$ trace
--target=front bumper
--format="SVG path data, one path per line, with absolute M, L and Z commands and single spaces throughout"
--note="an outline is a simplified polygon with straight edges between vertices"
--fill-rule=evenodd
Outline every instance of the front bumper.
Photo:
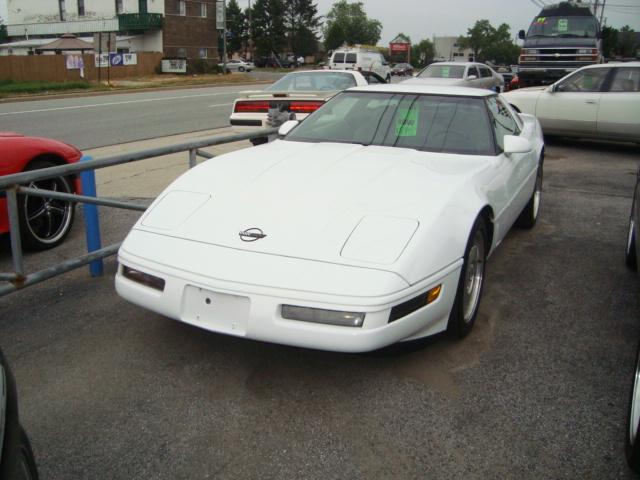
M 434 275 L 414 285 L 408 285 L 390 272 L 297 259 L 283 259 L 279 256 L 256 254 L 248 263 L 239 259 L 248 252 L 194 243 L 184 247 L 199 250 L 195 254 L 213 256 L 216 264 L 221 265 L 221 275 L 205 272 L 196 265 L 169 265 L 128 252 L 126 241 L 118 255 L 120 263 L 115 282 L 118 294 L 130 302 L 165 316 L 215 332 L 264 341 L 300 347 L 343 352 L 359 352 L 375 350 L 403 340 L 431 335 L 445 330 L 454 300 L 462 261 L 458 261 Z M 282 318 L 281 311 L 282 304 L 324 309 L 366 313 L 362 327 L 348 327 L 319 324 Z M 392 307 L 411 299 L 439 284 L 443 286 L 440 295 L 434 302 L 390 323 L 389 316 Z M 163 279 L 166 283 L 162 292 L 123 276 L 123 265 Z M 372 275 L 382 284 L 386 284 L 389 291 L 374 291 L 369 295 L 357 291 L 357 285 L 370 284 Z M 254 265 L 255 279 L 246 271 L 224 272 L 226 266 L 233 265 L 234 270 L 243 270 L 243 263 Z M 335 291 L 341 288 L 347 290 L 346 285 L 354 285 L 355 289 L 342 295 Z M 289 278 L 289 286 L 282 284 L 282 278 Z M 326 279 L 326 288 L 322 288 L 322 278 Z M 294 273 L 304 271 L 304 278 Z M 274 272 L 272 282 L 268 272 Z

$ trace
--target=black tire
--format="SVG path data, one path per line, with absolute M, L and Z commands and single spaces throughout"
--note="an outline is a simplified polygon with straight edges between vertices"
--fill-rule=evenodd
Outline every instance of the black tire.
M 469 334 L 474 325 L 482 295 L 487 252 L 489 247 L 487 226 L 483 217 L 478 217 L 472 227 L 466 247 L 455 299 L 449 318 L 447 330 L 449 334 L 462 339 Z
M 11 477 L 17 480 L 37 480 L 39 478 L 35 459 L 29 439 L 24 429 L 20 428 L 20 443 L 17 450 L 17 457 L 15 463 L 15 476 Z
M 527 204 L 522 211 L 516 221 L 516 225 L 521 228 L 530 229 L 535 225 L 538 217 L 540 205 L 542 200 L 543 165 L 542 159 L 539 163 L 536 176 L 536 181 L 534 186 L 534 190 Z
M 640 473 L 640 441 L 638 429 L 638 415 L 640 407 L 640 386 L 639 382 L 640 370 L 640 344 L 637 349 L 634 375 L 629 398 L 625 446 L 625 456 L 630 467 L 635 471 Z
M 636 250 L 636 243 L 637 241 L 635 233 L 634 213 L 635 211 L 635 198 L 633 203 L 631 213 L 629 220 L 629 227 L 626 247 L 625 258 L 625 262 L 627 266 L 633 271 L 637 271 L 638 267 L 637 255 Z
M 241 67 L 238 67 L 238 71 L 240 72 L 244 72 L 245 70 L 245 68 L 243 66 L 239 66 Z
M 39 251 L 50 249 L 62 243 L 72 227 L 75 213 L 75 203 L 21 194 L 18 198 L 20 229 L 23 246 L 28 249 Z M 73 193 L 73 188 L 70 179 L 65 177 L 57 177 L 52 179 L 40 180 L 28 184 L 29 187 L 51 190 L 67 193 Z M 27 171 L 56 166 L 55 162 L 48 160 L 37 160 L 30 163 L 25 170 Z
M 387 83 L 391 83 L 391 75 L 387 75 L 386 80 Z

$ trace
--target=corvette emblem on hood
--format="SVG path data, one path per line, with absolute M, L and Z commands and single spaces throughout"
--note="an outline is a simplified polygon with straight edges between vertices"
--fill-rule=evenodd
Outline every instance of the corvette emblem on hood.
M 239 232 L 239 236 L 242 241 L 249 242 L 253 242 L 259 239 L 261 239 L 267 236 L 261 229 L 257 228 L 250 228 L 243 231 Z

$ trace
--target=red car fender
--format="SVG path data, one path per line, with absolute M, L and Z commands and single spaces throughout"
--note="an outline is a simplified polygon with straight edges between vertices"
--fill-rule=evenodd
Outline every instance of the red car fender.
M 82 156 L 82 152 L 75 147 L 56 140 L 44 138 L 23 136 L 12 132 L 0 132 L 0 176 L 18 173 L 24 170 L 31 161 L 37 158 L 46 156 L 51 157 L 56 157 L 61 164 L 70 164 L 78 162 Z M 9 232 L 9 228 L 6 198 L 0 198 L 0 234 Z M 79 177 L 74 175 L 73 186 L 76 193 L 81 193 L 81 187 Z

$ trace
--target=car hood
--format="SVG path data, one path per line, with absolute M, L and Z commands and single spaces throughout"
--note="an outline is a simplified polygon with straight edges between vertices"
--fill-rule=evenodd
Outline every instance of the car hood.
M 276 141 L 269 144 L 234 152 L 205 162 L 183 175 L 165 190 L 137 223 L 134 229 L 219 246 L 262 253 L 352 265 L 393 265 L 412 247 L 412 239 L 423 234 L 433 225 L 452 215 L 458 201 L 462 201 L 461 191 L 473 175 L 487 165 L 486 157 L 432 153 L 398 148 L 330 143 L 313 144 L 289 141 Z M 238 233 L 248 230 L 266 235 L 262 238 L 246 237 L 244 242 Z M 437 260 L 442 268 L 457 259 L 441 257 Z M 446 238 L 451 232 L 432 232 Z

